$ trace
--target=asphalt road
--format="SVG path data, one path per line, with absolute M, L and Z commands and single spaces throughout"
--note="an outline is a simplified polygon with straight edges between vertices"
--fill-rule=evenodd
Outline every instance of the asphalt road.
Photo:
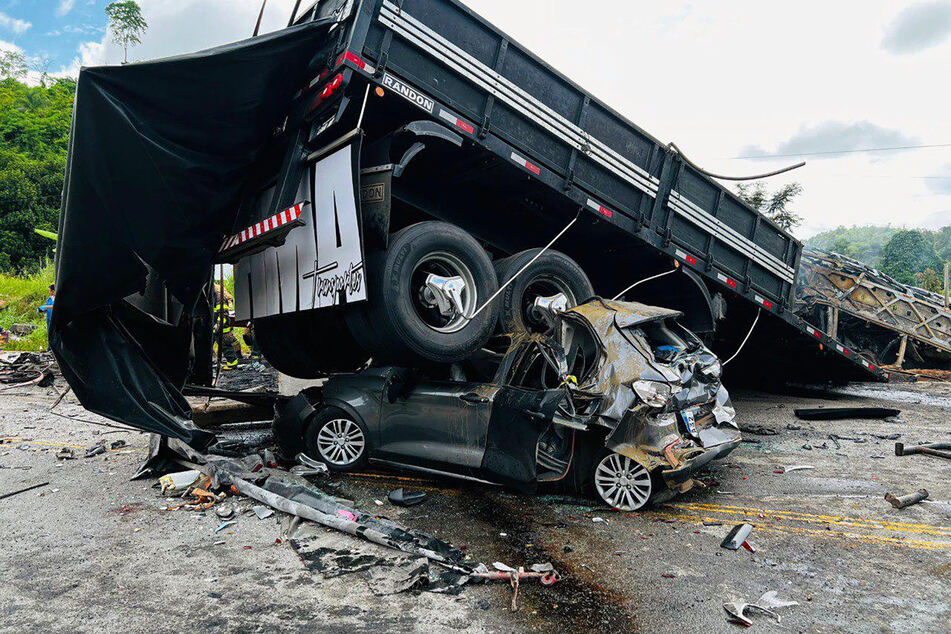
M 951 441 L 951 385 L 854 386 L 842 395 L 802 392 L 779 395 L 750 392 L 734 394 L 740 423 L 775 435 L 747 434 L 750 441 L 710 472 L 711 485 L 639 514 L 616 513 L 587 501 L 553 496 L 530 498 L 487 487 L 434 480 L 403 473 L 368 471 L 327 483 L 335 494 L 464 547 L 473 559 L 516 566 L 551 561 L 565 578 L 553 587 L 522 585 L 517 613 L 510 610 L 512 589 L 501 585 L 467 587 L 458 597 L 417 592 L 378 597 L 371 582 L 357 573 L 330 579 L 308 569 L 286 541 L 287 518 L 255 519 L 246 500 L 228 501 L 239 510 L 238 523 L 215 534 L 220 521 L 215 515 L 161 510 L 168 504 L 147 481 L 129 482 L 144 456 L 148 436 L 56 417 L 47 411 L 56 394 L 43 388 L 0 393 L 0 494 L 34 483 L 50 482 L 37 490 L 0 500 L 4 545 L 0 552 L 0 631 L 120 632 L 221 630 L 234 631 L 561 631 L 730 632 L 722 603 L 753 600 L 771 589 L 801 605 L 780 609 L 782 623 L 754 614 L 757 631 L 824 632 L 949 632 L 951 609 L 951 464 L 938 458 L 894 455 L 894 441 L 876 437 L 900 434 L 903 442 Z M 893 405 L 897 402 L 904 422 L 864 421 L 810 422 L 795 420 L 793 408 L 850 405 Z M 323 529 L 307 528 L 307 536 L 330 548 L 388 556 L 385 552 Z M 397 485 L 427 491 L 428 502 L 408 510 L 374 503 Z M 757 552 L 723 550 L 718 545 L 731 526 L 744 521 L 756 525 L 749 540 Z M 907 492 L 924 487 L 931 499 L 899 512 L 883 500 L 885 492 Z M 124 439 L 128 446 L 88 459 L 81 457 L 87 445 Z M 105 423 L 68 400 L 55 411 Z M 74 447 L 80 458 L 56 460 L 62 446 Z M 807 465 L 815 468 L 776 474 L 791 465 Z

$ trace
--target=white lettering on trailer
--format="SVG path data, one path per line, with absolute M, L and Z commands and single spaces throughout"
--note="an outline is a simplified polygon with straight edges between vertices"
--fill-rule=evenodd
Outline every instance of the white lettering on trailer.
M 383 77 L 382 81 L 383 85 L 423 109 L 432 114 L 435 109 L 435 101 L 387 73 Z

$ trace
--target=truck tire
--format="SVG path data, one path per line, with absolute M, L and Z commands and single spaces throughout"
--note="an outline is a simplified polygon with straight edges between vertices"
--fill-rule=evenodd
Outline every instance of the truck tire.
M 412 363 L 423 362 L 452 363 L 462 360 L 484 346 L 493 332 L 498 315 L 498 306 L 496 301 L 472 319 L 466 319 L 498 289 L 498 282 L 490 259 L 479 243 L 464 230 L 445 222 L 427 221 L 407 227 L 392 235 L 387 251 L 371 253 L 367 258 L 367 278 L 369 301 L 355 306 L 347 314 L 347 323 L 353 335 L 373 358 L 374 363 Z M 424 294 L 426 280 L 430 274 L 461 278 L 466 285 L 461 294 L 462 312 L 454 311 L 447 316 L 439 310 L 431 297 Z
M 317 379 L 332 373 L 355 371 L 367 362 L 368 356 L 360 347 L 343 321 L 341 311 L 346 309 L 329 308 L 281 315 L 254 320 L 254 332 L 258 347 L 271 365 L 280 372 L 301 379 Z
M 549 325 L 532 309 L 536 297 L 548 297 L 563 293 L 568 301 L 568 308 L 584 302 L 594 295 L 592 284 L 582 268 L 573 259 L 558 251 L 548 250 L 503 291 L 498 301 L 500 306 L 499 327 L 501 333 L 526 332 L 546 332 Z M 495 266 L 499 284 L 503 285 L 538 254 L 541 249 L 531 249 L 498 261 Z

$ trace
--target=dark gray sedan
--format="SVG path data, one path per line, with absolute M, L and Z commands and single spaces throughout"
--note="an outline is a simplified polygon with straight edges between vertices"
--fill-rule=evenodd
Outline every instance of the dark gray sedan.
M 462 363 L 430 370 L 384 367 L 331 377 L 322 388 L 310 390 L 290 401 L 275 422 L 275 434 L 284 452 L 293 455 L 301 450 L 337 471 L 354 470 L 369 462 L 504 485 L 532 493 L 542 484 L 562 481 L 576 491 L 591 491 L 613 508 L 635 511 L 661 492 L 683 492 L 693 486 L 695 471 L 735 449 L 741 442 L 729 396 L 720 383 L 720 362 L 694 335 L 676 323 L 680 313 L 662 308 L 597 298 L 555 316 L 552 336 L 527 334 L 504 336 L 492 346 Z

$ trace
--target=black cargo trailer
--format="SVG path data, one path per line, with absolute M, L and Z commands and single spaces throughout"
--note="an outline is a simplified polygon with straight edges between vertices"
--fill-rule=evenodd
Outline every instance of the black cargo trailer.
M 730 355 L 745 338 L 758 311 L 763 315 L 733 371 L 784 378 L 796 375 L 814 380 L 884 377 L 883 371 L 800 319 L 793 311 L 801 243 L 658 141 L 542 61 L 461 4 L 450 0 L 322 0 L 300 15 L 299 22 L 333 17 L 339 21 L 334 40 L 318 59 L 311 82 L 303 89 L 269 160 L 260 166 L 259 196 L 243 207 L 234 228 L 249 227 L 311 198 L 322 186 L 309 170 L 316 159 L 359 138 L 351 155 L 359 166 L 359 239 L 368 253 L 387 249 L 390 234 L 421 221 L 438 220 L 462 229 L 475 238 L 495 261 L 544 245 L 578 214 L 578 222 L 553 246 L 583 267 L 598 294 L 611 297 L 635 282 L 678 268 L 681 272 L 646 282 L 624 297 L 684 310 L 689 327 L 708 336 L 722 355 Z M 338 370 L 340 351 L 352 349 L 351 331 L 363 345 L 379 353 L 382 338 L 402 336 L 398 325 L 379 335 L 374 319 L 347 318 L 343 313 L 361 311 L 345 294 L 329 305 L 307 300 L 300 268 L 305 256 L 290 257 L 280 231 L 237 266 L 244 318 L 255 320 L 262 343 L 280 367 L 299 375 Z M 300 345 L 312 333 L 334 331 L 330 347 L 324 334 L 320 338 L 326 361 L 315 360 L 309 345 L 286 346 L 289 332 Z M 368 267 L 366 282 L 372 300 L 375 282 Z
M 321 0 L 299 14 L 298 23 L 287 30 L 189 55 L 116 67 L 84 68 L 79 77 L 57 252 L 57 310 L 51 325 L 51 347 L 82 404 L 111 418 L 198 443 L 207 439 L 188 426 L 188 406 L 180 392 L 193 355 L 195 322 L 207 320 L 208 270 L 214 262 L 234 262 L 238 318 L 252 323 L 262 352 L 282 371 L 304 377 L 354 369 L 371 359 L 379 364 L 428 365 L 460 374 L 460 363 L 478 363 L 492 334 L 546 327 L 550 315 L 595 293 L 679 309 L 724 359 L 746 345 L 729 370 L 730 383 L 744 374 L 760 379 L 840 380 L 887 377 L 881 369 L 793 314 L 801 244 L 685 160 L 453 0 Z

